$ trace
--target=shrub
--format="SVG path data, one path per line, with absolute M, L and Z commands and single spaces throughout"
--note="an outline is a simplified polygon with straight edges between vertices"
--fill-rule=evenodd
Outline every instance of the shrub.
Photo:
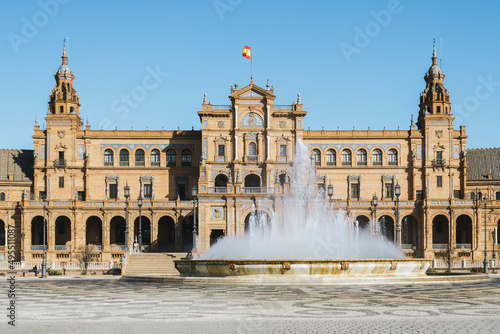
M 60 271 L 49 269 L 48 270 L 48 275 L 62 275 L 62 272 Z

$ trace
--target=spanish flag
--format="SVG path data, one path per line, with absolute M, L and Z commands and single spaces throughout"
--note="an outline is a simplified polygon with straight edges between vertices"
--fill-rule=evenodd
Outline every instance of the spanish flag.
M 251 57 L 251 48 L 249 46 L 245 46 L 242 51 L 242 56 L 248 59 L 252 58 Z

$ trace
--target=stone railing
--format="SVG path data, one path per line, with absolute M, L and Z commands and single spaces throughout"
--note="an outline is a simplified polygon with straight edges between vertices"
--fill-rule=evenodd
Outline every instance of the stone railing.
M 483 260 L 470 260 L 466 259 L 456 260 L 452 260 L 450 265 L 447 260 L 437 259 L 433 259 L 431 268 L 436 269 L 445 269 L 449 268 L 454 269 L 466 269 L 479 268 L 483 268 L 484 264 Z M 500 261 L 492 260 L 488 260 L 488 264 L 490 268 L 500 268 Z

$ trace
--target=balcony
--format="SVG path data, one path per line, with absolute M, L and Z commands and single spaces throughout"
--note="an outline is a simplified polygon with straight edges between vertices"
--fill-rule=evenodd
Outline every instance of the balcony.
M 250 156 L 246 156 L 245 161 L 253 161 L 251 162 L 259 161 L 259 156 L 255 155 L 248 155 Z
M 456 244 L 456 249 L 458 249 L 471 250 L 472 248 L 472 244 Z
M 448 250 L 448 244 L 433 244 L 433 249 L 436 250 Z
M 102 251 L 102 245 L 86 245 L 85 247 L 87 252 L 98 252 Z
M 209 187 L 208 189 L 208 193 L 227 193 L 227 187 Z
M 446 164 L 446 159 L 435 159 L 433 160 L 432 161 L 432 165 L 435 167 L 444 167 Z
M 54 167 L 61 168 L 65 168 L 67 165 L 67 160 L 65 159 L 58 159 L 54 160 Z
M 55 245 L 54 247 L 56 248 L 53 248 L 57 251 L 69 251 L 71 250 L 71 246 L 69 245 Z
M 44 247 L 43 245 L 31 245 L 31 250 L 34 251 L 42 251 Z M 47 250 L 47 245 L 45 245 L 45 250 Z
M 243 193 L 262 194 L 274 193 L 274 188 L 272 187 L 244 187 L 243 189 Z

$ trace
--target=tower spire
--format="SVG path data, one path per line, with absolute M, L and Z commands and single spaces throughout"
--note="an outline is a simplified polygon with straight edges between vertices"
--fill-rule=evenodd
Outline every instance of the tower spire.
M 62 62 L 63 64 L 67 65 L 67 57 L 66 46 L 67 38 L 65 37 L 63 41 L 63 49 Z
M 432 63 L 433 65 L 437 65 L 437 59 L 435 45 L 435 37 L 433 40 L 433 50 Z

